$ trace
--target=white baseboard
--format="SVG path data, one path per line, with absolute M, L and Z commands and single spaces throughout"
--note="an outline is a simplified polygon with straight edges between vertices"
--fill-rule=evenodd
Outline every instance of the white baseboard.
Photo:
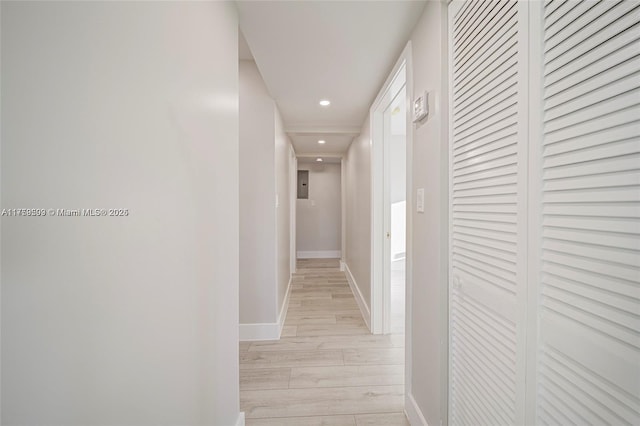
M 411 426 L 429 426 L 425 418 L 413 397 L 412 393 L 405 394 L 405 413 L 408 419 Z
M 245 426 L 245 414 L 244 412 L 240 412 L 236 421 L 235 426 Z
M 239 329 L 239 341 L 254 341 L 275 340 L 279 340 L 286 317 L 289 302 L 291 285 L 292 281 L 292 276 L 290 276 L 288 286 L 282 306 L 278 316 L 278 322 L 270 323 L 262 323 L 240 324 Z
M 274 340 L 278 340 L 280 336 L 280 323 L 251 323 L 249 324 L 240 324 L 239 329 L 239 341 L 253 341 Z
M 325 250 L 323 251 L 297 251 L 297 259 L 323 258 L 332 259 L 337 258 L 341 258 L 341 250 Z
M 371 330 L 371 315 L 370 310 L 364 298 L 357 285 L 356 281 L 351 272 L 347 264 L 341 261 L 341 267 L 343 267 L 350 287 L 355 297 L 355 298 L 368 329 Z
M 290 276 L 282 306 L 278 318 L 279 330 L 278 335 L 278 339 L 280 338 L 284 325 L 286 318 L 290 297 L 293 275 Z

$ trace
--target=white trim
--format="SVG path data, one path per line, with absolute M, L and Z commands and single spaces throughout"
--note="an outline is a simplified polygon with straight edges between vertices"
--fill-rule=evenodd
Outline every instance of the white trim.
M 278 318 L 278 322 L 270 323 L 262 323 L 240 324 L 239 327 L 239 341 L 254 341 L 275 340 L 279 340 L 283 329 L 290 298 L 292 280 L 293 276 L 290 277 L 285 296 Z
M 429 426 L 423 414 L 417 404 L 412 394 L 408 393 L 405 397 L 405 408 L 404 412 L 408 419 L 411 426 Z
M 245 414 L 244 412 L 240 412 L 236 421 L 235 426 L 245 426 Z
M 527 259 L 528 277 L 526 301 L 527 305 L 526 332 L 525 416 L 523 421 L 527 424 L 535 424 L 537 417 L 538 394 L 537 373 L 538 361 L 539 321 L 540 315 L 539 311 L 540 283 L 542 259 L 542 230 L 541 223 L 543 202 L 542 197 L 543 172 L 542 161 L 542 146 L 544 138 L 543 124 L 544 120 L 544 36 L 543 32 L 544 24 L 544 4 L 532 1 L 529 5 L 529 37 L 528 41 L 529 55 L 528 96 L 529 114 L 527 118 L 529 122 L 528 145 L 528 207 L 527 215 L 528 219 L 528 254 Z
M 453 158 L 450 153 L 453 136 L 453 110 L 454 106 L 453 99 L 453 36 L 454 18 L 464 4 L 464 1 L 458 0 L 452 0 L 447 7 L 447 74 L 448 78 L 447 85 L 448 108 L 447 135 L 448 140 L 447 143 L 447 175 L 446 179 L 447 185 L 447 233 L 448 231 L 446 258 L 447 265 L 446 284 L 447 287 L 446 292 L 447 301 L 445 310 L 447 319 L 445 322 L 447 326 L 446 339 L 447 339 L 446 348 L 447 353 L 446 362 L 447 367 L 446 378 L 447 386 L 443 394 L 443 398 L 446 398 L 446 413 L 442 414 L 448 420 L 453 418 L 452 414 L 452 401 L 451 384 L 453 383 L 452 368 L 453 341 L 451 332 L 448 328 L 451 320 L 452 286 L 453 271 L 452 262 L 452 251 L 451 249 L 453 241 L 451 229 L 452 223 L 450 216 L 452 213 L 448 206 L 452 203 L 451 195 L 453 192 L 453 186 L 450 174 L 453 169 Z
M 290 277 L 285 295 L 281 309 L 278 319 L 279 328 L 278 333 L 278 339 L 280 338 L 284 325 L 286 318 L 289 302 L 290 298 L 293 275 L 290 275 Z
M 413 68 L 412 47 L 411 40 L 407 44 L 407 48 L 405 60 L 406 79 L 405 83 L 407 124 L 406 141 L 406 201 L 407 209 L 406 222 L 405 265 L 405 384 L 405 395 L 411 394 L 412 372 L 413 374 L 412 359 L 412 352 L 413 348 L 412 341 L 412 311 L 413 285 L 413 220 L 414 210 L 411 209 L 414 204 L 413 192 L 413 161 L 414 127 L 412 121 L 412 102 L 414 89 L 413 82 Z
M 296 154 L 294 148 L 289 141 L 290 154 L 289 161 L 289 189 L 290 193 L 289 202 L 289 208 L 290 216 L 289 220 L 290 230 L 290 249 L 289 253 L 290 259 L 290 273 L 296 272 L 296 256 L 293 255 L 296 253 L 296 240 L 297 236 L 296 234 L 297 230 L 296 226 L 297 216 L 297 172 L 298 166 Z
M 353 275 L 352 274 L 348 266 L 345 262 L 341 262 L 341 268 L 343 268 L 352 292 L 353 293 L 361 313 L 369 330 L 371 330 L 371 313 Z
M 249 324 L 239 324 L 239 341 L 253 341 L 274 340 L 278 340 L 280 337 L 280 323 L 253 323 Z
M 341 259 L 341 250 L 325 250 L 323 251 L 297 251 L 297 259 L 324 258 L 328 258 L 335 259 L 333 258 Z
M 346 168 L 345 159 L 343 155 L 340 162 L 341 168 L 340 174 L 341 190 L 341 263 L 340 270 L 344 272 L 343 263 L 346 259 L 346 222 L 347 218 L 346 195 Z
M 385 319 L 385 314 L 390 310 L 385 308 L 389 303 L 390 273 L 389 269 L 390 259 L 390 242 L 386 235 L 389 230 L 389 209 L 384 202 L 389 199 L 390 188 L 384 177 L 388 170 L 388 164 L 385 160 L 386 155 L 383 120 L 385 111 L 403 86 L 408 93 L 407 80 L 408 68 L 411 64 L 411 40 L 406 45 L 372 105 L 370 109 L 371 155 L 371 287 L 371 330 L 373 334 L 381 334 L 389 331 L 391 322 Z M 407 145 L 414 142 L 407 131 Z M 407 130 L 413 125 L 412 120 L 407 120 Z M 407 229 L 407 238 L 411 235 L 411 229 Z M 408 104 L 407 111 L 411 110 Z

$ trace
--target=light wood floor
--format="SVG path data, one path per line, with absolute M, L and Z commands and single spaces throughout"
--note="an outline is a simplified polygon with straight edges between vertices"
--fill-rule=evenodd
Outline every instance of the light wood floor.
M 289 306 L 282 338 L 278 341 L 240 342 L 240 409 L 245 412 L 247 426 L 408 426 L 403 410 L 404 392 L 404 335 L 375 336 L 370 334 L 362 318 L 343 272 L 339 271 L 338 259 L 309 259 L 298 261 L 298 272 L 294 275 Z

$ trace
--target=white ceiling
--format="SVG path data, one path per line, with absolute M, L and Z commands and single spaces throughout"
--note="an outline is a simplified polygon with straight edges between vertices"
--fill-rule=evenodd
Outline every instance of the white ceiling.
M 244 56 L 253 56 L 269 91 L 276 101 L 297 154 L 314 153 L 343 153 L 359 130 L 377 93 L 404 47 L 412 30 L 424 7 L 424 1 L 238 1 L 240 24 L 247 46 L 241 47 Z M 331 99 L 331 105 L 325 108 L 318 105 L 320 99 Z M 318 139 L 327 140 L 325 145 L 316 144 Z

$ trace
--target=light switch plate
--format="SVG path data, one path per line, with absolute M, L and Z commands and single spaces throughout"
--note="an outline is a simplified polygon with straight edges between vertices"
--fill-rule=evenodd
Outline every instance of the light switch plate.
M 415 123 L 420 121 L 427 117 L 429 111 L 428 104 L 428 92 L 425 91 L 422 95 L 416 98 L 413 103 L 413 122 Z
M 416 209 L 418 213 L 424 213 L 424 188 L 419 188 L 417 189 L 416 202 Z

